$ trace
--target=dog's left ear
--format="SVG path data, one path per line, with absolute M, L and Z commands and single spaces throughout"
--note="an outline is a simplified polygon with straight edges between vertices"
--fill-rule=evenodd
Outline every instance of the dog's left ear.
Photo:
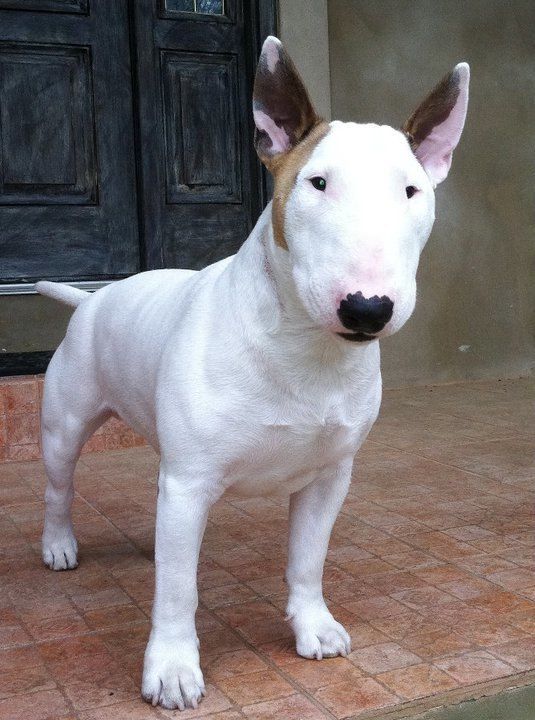
M 271 170 L 279 158 L 294 147 L 320 120 L 313 107 L 306 89 L 291 59 L 277 38 L 269 36 L 263 44 L 255 79 L 253 97 L 253 113 L 256 126 L 254 144 L 261 161 Z
M 451 164 L 453 151 L 459 142 L 465 121 L 467 109 L 470 71 L 467 63 L 460 63 L 447 75 L 440 82 L 431 93 L 419 106 L 402 128 L 407 135 L 414 153 L 426 171 L 434 186 L 441 182 L 447 177 Z

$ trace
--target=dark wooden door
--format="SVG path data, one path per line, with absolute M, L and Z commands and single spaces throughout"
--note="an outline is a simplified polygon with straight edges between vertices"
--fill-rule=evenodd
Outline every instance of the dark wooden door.
M 197 269 L 235 252 L 247 235 L 260 210 L 260 176 L 258 162 L 252 153 L 251 90 L 260 18 L 250 16 L 259 11 L 259 3 L 245 0 L 134 0 L 137 102 L 139 115 L 140 175 L 142 188 L 143 248 L 147 267 L 184 267 Z
M 137 221 L 128 5 L 124 0 L 0 0 L 0 282 L 22 282 L 45 278 L 76 280 L 107 279 L 131 274 L 141 268 Z

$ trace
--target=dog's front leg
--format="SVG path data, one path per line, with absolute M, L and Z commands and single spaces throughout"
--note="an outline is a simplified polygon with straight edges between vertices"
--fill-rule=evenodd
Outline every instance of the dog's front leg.
M 291 496 L 290 505 L 290 523 L 288 564 L 286 576 L 289 588 L 287 616 L 296 636 L 296 649 L 298 654 L 304 657 L 320 659 L 340 655 L 346 656 L 350 651 L 350 638 L 344 627 L 333 618 L 323 598 L 322 585 L 323 568 L 331 532 L 335 521 L 349 488 L 351 476 L 352 457 L 335 468 L 331 468 L 306 487 Z
M 160 469 L 157 509 L 155 551 L 156 583 L 152 619 L 152 628 L 145 654 L 142 687 L 143 698 L 154 705 L 159 704 L 166 708 L 195 708 L 204 693 L 204 683 L 199 661 L 199 643 L 195 626 L 195 615 L 198 601 L 197 590 L 197 569 L 199 553 L 209 509 L 216 498 L 198 482 L 192 483 L 190 479 L 166 473 Z

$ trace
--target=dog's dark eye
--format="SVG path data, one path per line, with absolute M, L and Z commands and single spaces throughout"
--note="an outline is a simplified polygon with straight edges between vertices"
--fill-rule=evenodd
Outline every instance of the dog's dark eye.
M 317 176 L 319 177 L 314 177 L 310 179 L 311 184 L 318 190 L 324 192 L 326 188 L 326 180 L 322 177 Z
M 416 187 L 411 185 L 406 187 L 406 195 L 408 199 L 412 198 L 418 191 L 418 187 L 417 189 Z

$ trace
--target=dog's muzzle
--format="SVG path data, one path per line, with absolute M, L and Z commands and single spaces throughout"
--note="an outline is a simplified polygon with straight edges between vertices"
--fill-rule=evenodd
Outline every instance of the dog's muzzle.
M 382 330 L 392 317 L 394 304 L 392 300 L 386 296 L 380 297 L 376 295 L 366 299 L 360 291 L 354 294 L 348 294 L 346 299 L 341 301 L 337 314 L 343 326 L 353 332 L 345 333 L 337 333 L 342 337 L 353 342 L 365 342 L 375 339 L 376 334 Z

